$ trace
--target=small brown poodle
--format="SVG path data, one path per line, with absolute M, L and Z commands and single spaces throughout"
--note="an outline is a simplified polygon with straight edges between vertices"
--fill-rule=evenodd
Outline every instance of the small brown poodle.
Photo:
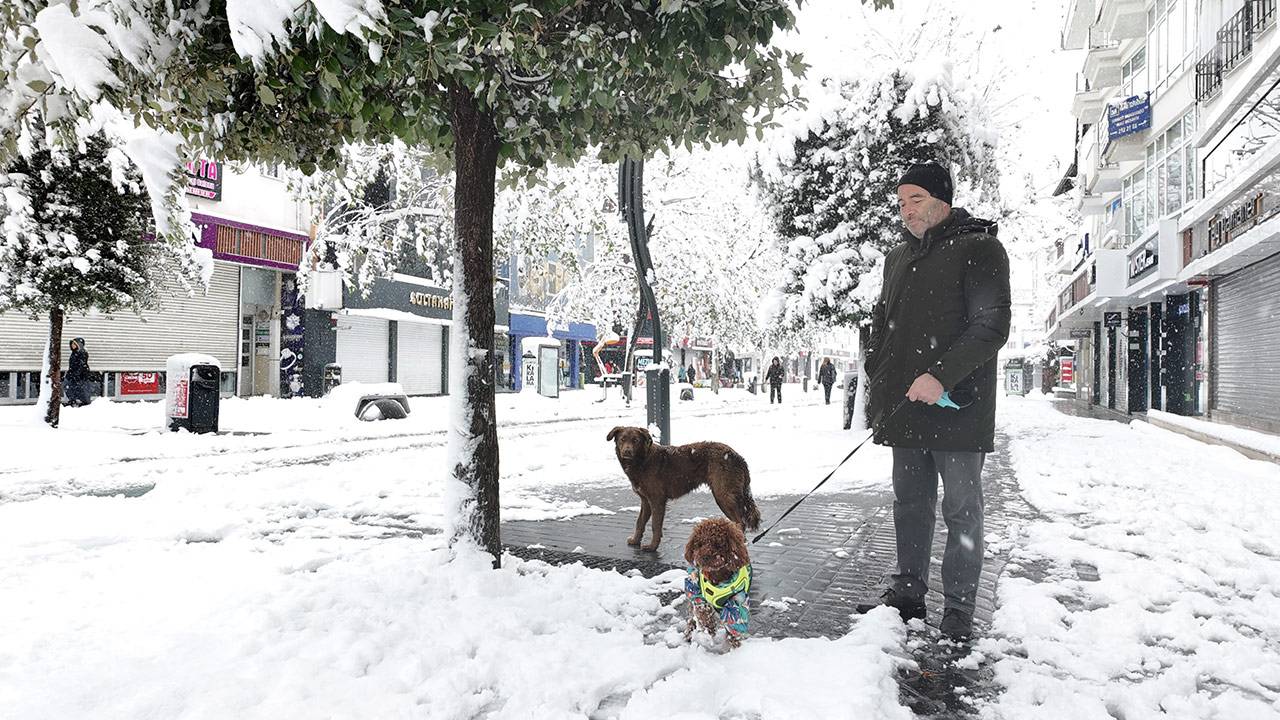
M 745 537 L 739 525 L 726 518 L 706 519 L 695 525 L 685 548 L 685 559 L 689 564 L 685 587 L 691 613 L 685 632 L 686 639 L 690 639 L 694 631 L 699 628 L 714 636 L 718 624 L 724 626 L 730 648 L 736 648 L 747 637 L 749 621 L 748 595 L 751 579 L 750 559 Z

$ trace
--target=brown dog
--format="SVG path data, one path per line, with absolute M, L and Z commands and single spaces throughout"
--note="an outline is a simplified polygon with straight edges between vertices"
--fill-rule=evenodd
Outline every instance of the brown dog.
M 749 627 L 749 606 L 748 595 L 751 578 L 749 553 L 742 529 L 723 517 L 700 521 L 693 529 L 685 548 L 685 558 L 689 565 L 685 588 L 690 613 L 685 632 L 686 641 L 699 628 L 714 636 L 719 625 L 724 626 L 728 643 L 731 648 L 736 647 L 746 638 Z
M 641 549 L 655 551 L 661 542 L 667 501 L 683 496 L 703 484 L 708 485 L 721 511 L 741 527 L 754 530 L 760 525 L 760 514 L 751 494 L 749 468 L 742 456 L 725 444 L 716 442 L 699 442 L 677 446 L 657 445 L 645 428 L 618 426 L 609 431 L 606 440 L 614 442 L 616 455 L 634 490 L 641 500 L 641 507 L 634 534 L 626 540 L 629 545 L 639 545 L 642 539 L 646 522 L 652 517 L 652 540 Z

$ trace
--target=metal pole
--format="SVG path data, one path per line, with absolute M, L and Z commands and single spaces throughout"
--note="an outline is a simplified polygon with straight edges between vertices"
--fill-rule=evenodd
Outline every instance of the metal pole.
M 619 164 L 619 208 L 627 223 L 641 297 L 641 311 L 638 326 L 642 327 L 647 309 L 653 323 L 653 338 L 652 363 L 655 370 L 647 373 L 646 389 L 648 423 L 658 427 L 660 444 L 671 444 L 669 371 L 662 362 L 663 339 L 661 321 L 656 298 L 649 280 L 654 270 L 648 247 L 648 234 L 643 207 L 643 159 L 624 158 Z

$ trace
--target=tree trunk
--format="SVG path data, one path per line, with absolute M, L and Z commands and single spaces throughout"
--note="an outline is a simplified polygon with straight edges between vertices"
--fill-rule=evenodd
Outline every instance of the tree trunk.
M 454 85 L 449 92 L 455 148 L 455 237 L 453 291 L 454 311 L 450 348 L 450 393 L 453 397 L 449 460 L 452 474 L 469 489 L 459 502 L 450 543 L 469 537 L 494 557 L 494 568 L 499 566 L 501 552 L 499 520 L 499 454 L 495 415 L 493 218 L 497 161 L 500 144 L 492 115 L 482 109 L 470 90 Z
M 62 394 L 62 385 L 60 368 L 61 364 L 62 331 L 65 312 L 60 308 L 52 308 L 49 314 L 49 333 L 43 370 L 42 385 L 40 396 L 41 400 L 47 399 L 47 404 L 44 408 L 44 421 L 55 429 L 59 425 Z

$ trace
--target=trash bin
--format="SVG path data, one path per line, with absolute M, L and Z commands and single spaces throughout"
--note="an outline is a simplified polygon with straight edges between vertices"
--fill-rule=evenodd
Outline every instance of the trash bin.
M 183 428 L 194 433 L 218 432 L 221 372 L 218 360 L 208 355 L 189 353 L 169 357 L 166 364 L 167 377 L 166 396 L 166 425 L 171 432 Z
M 327 396 L 334 387 L 341 385 L 342 381 L 342 369 L 340 365 L 336 363 L 328 363 L 323 367 L 322 388 L 322 394 Z

